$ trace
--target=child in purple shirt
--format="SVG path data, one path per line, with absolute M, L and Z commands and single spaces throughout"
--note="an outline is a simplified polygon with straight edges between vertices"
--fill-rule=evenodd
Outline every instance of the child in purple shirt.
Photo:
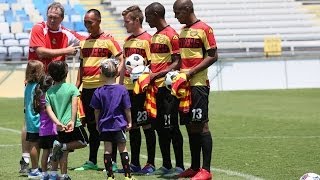
M 46 91 L 52 86 L 53 82 L 53 81 L 52 77 L 48 75 L 44 75 L 41 79 L 39 83 L 36 88 L 34 98 L 34 110 L 40 114 L 40 119 L 39 138 L 40 136 L 39 147 L 44 150 L 42 154 L 41 161 L 42 175 L 44 179 L 49 179 L 49 176 L 47 172 L 48 161 L 47 161 L 53 147 L 53 143 L 57 138 L 57 131 L 56 126 L 47 114 L 45 104 L 46 104 L 45 95 Z
M 108 178 L 114 178 L 112 167 L 112 143 L 116 143 L 121 156 L 121 160 L 125 173 L 125 179 L 132 179 L 129 164 L 129 158 L 126 146 L 126 138 L 125 131 L 129 131 L 132 125 L 131 114 L 131 104 L 128 91 L 124 86 L 116 83 L 117 69 L 116 62 L 112 59 L 106 59 L 101 61 L 101 73 L 106 79 L 105 85 L 96 89 L 92 97 L 90 105 L 94 110 L 97 129 L 100 133 L 100 140 L 104 142 L 104 162 L 107 173 Z

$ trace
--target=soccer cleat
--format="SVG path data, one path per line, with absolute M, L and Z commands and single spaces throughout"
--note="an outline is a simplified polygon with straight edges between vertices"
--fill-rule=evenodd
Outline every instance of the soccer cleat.
M 38 168 L 28 173 L 28 179 L 41 179 L 42 178 L 42 174 L 39 170 Z
M 136 173 L 140 171 L 141 171 L 141 167 L 140 166 L 136 166 L 132 164 L 128 165 L 130 166 L 130 170 L 132 173 Z M 119 168 L 118 173 L 124 173 L 125 172 L 124 169 L 120 169 Z
M 61 179 L 59 180 L 71 180 L 70 176 L 69 176 L 66 174 L 65 174 L 59 178 Z
M 114 180 L 115 179 L 114 176 L 107 176 L 107 180 Z
M 191 178 L 191 180 L 211 180 L 212 178 L 212 174 L 205 169 L 203 169 L 201 168 L 194 177 Z
M 29 163 L 26 163 L 23 157 L 22 157 L 19 163 L 20 163 L 20 168 L 19 173 L 29 173 Z
M 172 178 L 177 176 L 185 170 L 181 169 L 183 168 L 178 167 L 170 169 L 168 173 L 164 174 L 164 177 L 167 178 Z
M 188 169 L 184 171 L 178 175 L 178 178 L 188 178 L 192 177 L 196 175 L 198 171 L 196 171 L 190 168 L 188 168 Z
M 49 180 L 49 174 L 45 174 L 47 175 L 42 175 L 42 176 L 41 180 Z
M 86 161 L 82 166 L 75 169 L 73 170 L 77 171 L 90 170 L 98 170 L 98 166 L 94 164 L 90 161 Z
M 53 174 L 55 175 L 51 174 L 49 176 L 49 180 L 58 180 L 59 178 L 58 174 Z
M 149 175 L 149 174 L 154 172 L 155 171 L 155 167 L 152 165 L 148 163 L 138 172 L 138 174 L 145 175 Z
M 62 145 L 59 141 L 55 140 L 53 144 L 52 154 L 51 159 L 52 160 L 56 162 L 56 161 L 60 160 L 63 154 L 62 147 Z
M 166 168 L 162 166 L 163 167 L 161 167 L 153 172 L 149 174 L 152 175 L 164 175 L 168 173 L 169 171 L 170 170 Z

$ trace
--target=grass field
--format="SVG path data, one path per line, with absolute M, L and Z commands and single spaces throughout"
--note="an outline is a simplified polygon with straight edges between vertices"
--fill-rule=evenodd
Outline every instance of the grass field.
M 304 89 L 302 90 L 279 90 L 255 91 L 213 92 L 210 96 L 210 126 L 214 139 L 214 147 L 212 163 L 212 168 L 215 180 L 222 179 L 230 180 L 243 179 L 256 179 L 289 180 L 299 179 L 305 172 L 311 172 L 320 173 L 320 89 Z M 18 162 L 21 156 L 20 136 L 19 131 L 23 123 L 22 103 L 23 99 L 12 99 L 0 98 L 0 152 L 1 156 L 0 171 L 0 179 L 27 179 L 18 174 Z M 73 179 L 79 180 L 92 179 L 104 179 L 104 175 L 102 171 L 97 172 L 93 171 L 77 172 L 69 170 L 69 173 Z M 88 147 L 70 154 L 69 159 L 69 167 L 72 168 L 80 165 L 87 159 L 88 153 Z M 185 127 L 181 127 L 184 135 L 184 151 L 185 163 L 186 169 L 190 164 L 190 154 L 188 144 L 188 137 L 185 131 Z M 146 148 L 143 140 L 141 159 L 141 163 L 146 162 Z M 157 148 L 156 163 L 159 168 L 161 165 L 161 157 L 159 148 Z M 102 150 L 100 147 L 98 161 L 99 167 L 103 167 L 102 160 Z M 160 179 L 155 176 L 137 176 L 136 179 Z M 117 175 L 118 180 L 122 178 L 122 175 Z

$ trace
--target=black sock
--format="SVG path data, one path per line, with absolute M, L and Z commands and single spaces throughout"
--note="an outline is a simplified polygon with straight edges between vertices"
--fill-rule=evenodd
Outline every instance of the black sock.
M 163 162 L 163 167 L 168 168 L 166 169 L 171 169 L 172 167 L 170 153 L 170 147 L 171 141 L 170 132 L 168 128 L 160 128 L 157 130 L 158 134 L 159 144 L 162 156 Z
M 191 168 L 196 171 L 200 168 L 200 155 L 201 151 L 200 134 L 196 133 L 190 133 L 189 136 L 189 143 L 191 155 Z
M 104 154 L 104 163 L 106 170 L 108 178 L 109 177 L 113 177 L 114 175 L 113 176 L 112 165 L 112 155 L 110 154 Z
M 131 173 L 129 163 L 129 157 L 128 152 L 123 152 L 121 153 L 120 153 L 122 165 L 124 170 L 125 176 L 126 177 L 131 177 Z
M 129 132 L 130 139 L 131 155 L 131 164 L 135 165 L 136 166 L 140 166 L 140 160 L 139 154 L 140 156 L 141 139 L 141 135 L 140 128 L 136 128 L 138 129 L 131 129 Z
M 112 160 L 113 162 L 117 162 L 117 143 L 112 143 Z
M 210 172 L 211 159 L 212 151 L 212 145 L 213 145 L 212 141 L 212 137 L 210 132 L 204 132 L 206 133 L 201 133 L 201 142 L 203 157 L 203 169 L 205 169 Z
M 173 127 L 173 129 L 171 129 L 171 133 L 173 148 L 175 156 L 176 162 L 176 167 L 179 167 L 183 169 L 184 170 L 183 152 L 183 138 L 180 130 L 178 126 L 177 127 Z
M 148 163 L 154 166 L 155 164 L 154 165 L 155 156 L 156 142 L 156 138 L 154 129 L 152 127 L 148 129 L 144 129 L 145 138 L 146 140 L 147 152 L 148 156 L 147 163 Z
M 89 136 L 89 162 L 90 160 L 93 164 L 97 164 L 97 155 L 100 144 L 99 133 L 96 128 L 96 124 L 94 123 L 90 124 L 89 122 L 87 125 L 88 130 L 90 135 Z

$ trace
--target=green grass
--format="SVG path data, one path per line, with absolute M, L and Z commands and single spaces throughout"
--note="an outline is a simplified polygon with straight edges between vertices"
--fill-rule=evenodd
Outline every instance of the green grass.
M 214 144 L 212 160 L 212 166 L 214 175 L 214 179 L 250 179 L 249 175 L 263 179 L 280 180 L 290 180 L 299 179 L 305 172 L 311 172 L 320 173 L 320 136 L 319 132 L 320 122 L 320 89 L 304 89 L 302 90 L 279 90 L 255 91 L 212 92 L 210 96 L 210 126 L 214 139 Z M 22 99 L 12 99 L 0 98 L 0 152 L 1 156 L 0 171 L 0 179 L 27 179 L 18 174 L 18 162 L 21 156 L 20 136 L 17 132 L 9 131 L 3 128 L 20 130 L 23 123 Z M 69 168 L 81 165 L 87 159 L 88 153 L 88 147 L 70 154 L 69 159 Z M 104 175 L 102 171 L 98 172 L 90 171 L 82 172 L 68 171 L 73 179 L 103 179 Z M 184 126 L 181 127 L 184 137 L 184 153 L 185 164 L 190 164 L 190 155 L 187 137 Z M 102 145 L 98 157 L 98 165 L 103 168 L 102 159 Z M 157 162 L 156 164 L 159 168 L 161 164 L 161 155 L 157 146 Z M 159 179 L 155 176 L 147 177 L 137 175 L 136 179 Z M 147 155 L 144 140 L 141 150 L 141 154 Z M 145 157 L 141 155 L 141 164 L 145 163 Z M 122 175 L 117 175 L 117 178 L 122 179 Z

